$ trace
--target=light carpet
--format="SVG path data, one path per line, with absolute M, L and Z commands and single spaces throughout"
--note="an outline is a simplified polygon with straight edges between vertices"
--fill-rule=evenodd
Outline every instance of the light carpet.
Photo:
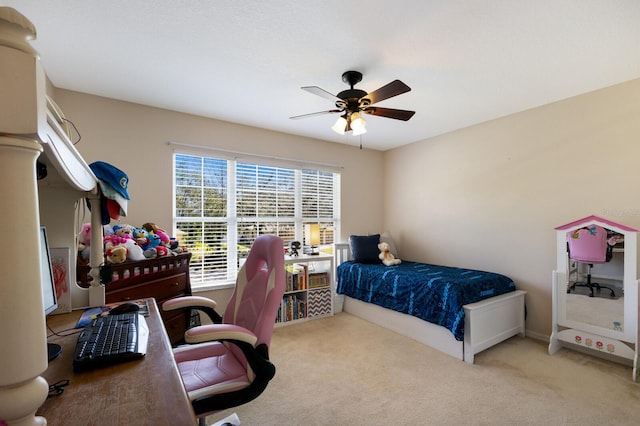
M 248 404 L 208 417 L 210 424 L 236 411 L 243 426 L 262 425 L 514 425 L 640 425 L 640 384 L 632 382 L 632 368 L 564 349 L 552 356 L 547 353 L 547 344 L 533 339 L 515 337 L 476 355 L 474 365 L 469 365 L 410 339 L 345 313 L 331 317 L 275 328 L 271 346 L 271 358 L 277 369 L 276 375 L 262 395 Z

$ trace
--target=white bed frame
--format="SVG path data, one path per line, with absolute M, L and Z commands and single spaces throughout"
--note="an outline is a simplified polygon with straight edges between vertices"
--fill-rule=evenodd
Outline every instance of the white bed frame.
M 464 341 L 457 341 L 451 332 L 444 327 L 430 323 L 413 316 L 388 309 L 369 303 L 345 296 L 337 295 L 337 297 L 344 297 L 343 311 L 398 333 L 473 365 L 475 354 L 480 352 L 515 335 L 525 336 L 525 291 L 517 290 L 512 292 L 463 306 L 465 313 L 465 328 Z M 335 243 L 334 248 L 334 255 L 336 267 L 345 261 L 351 259 L 349 243 Z

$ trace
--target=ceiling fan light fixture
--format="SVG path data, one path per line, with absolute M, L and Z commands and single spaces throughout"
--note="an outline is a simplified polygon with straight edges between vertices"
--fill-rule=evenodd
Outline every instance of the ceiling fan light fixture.
M 362 80 L 362 73 L 355 71 L 348 71 L 342 74 L 342 80 L 349 85 L 350 89 L 344 90 L 335 95 L 317 86 L 306 86 L 301 89 L 332 101 L 337 109 L 332 109 L 315 113 L 299 115 L 289 118 L 296 119 L 325 114 L 338 113 L 342 114 L 331 128 L 335 132 L 341 135 L 351 132 L 356 136 L 366 133 L 366 122 L 360 112 L 398 120 L 407 121 L 416 113 L 412 111 L 372 106 L 377 103 L 410 91 L 411 88 L 398 79 L 369 93 L 363 90 L 355 89 L 354 86 Z
M 342 115 L 331 128 L 333 131 L 339 134 L 343 135 L 345 134 L 345 130 L 347 126 L 347 120 Z
M 356 136 L 361 135 L 367 132 L 367 131 L 364 126 L 358 129 L 353 129 L 353 135 Z
M 351 127 L 354 131 L 354 135 L 355 133 L 357 131 L 364 130 L 366 133 L 365 126 L 366 122 L 362 116 L 357 112 L 351 114 Z M 365 132 L 360 132 L 363 133 Z

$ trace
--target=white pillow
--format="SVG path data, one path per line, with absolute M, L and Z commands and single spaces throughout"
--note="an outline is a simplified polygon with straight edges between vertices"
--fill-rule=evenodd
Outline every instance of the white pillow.
M 390 249 L 390 252 L 397 258 L 399 258 L 398 253 L 393 240 L 389 231 L 385 231 L 384 233 L 380 234 L 380 242 L 385 242 L 389 245 Z

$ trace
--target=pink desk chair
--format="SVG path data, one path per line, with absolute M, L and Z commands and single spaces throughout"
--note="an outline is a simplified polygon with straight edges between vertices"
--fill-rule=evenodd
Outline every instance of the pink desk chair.
M 575 291 L 575 287 L 588 287 L 590 291 L 589 297 L 594 297 L 594 290 L 598 293 L 604 288 L 610 290 L 610 297 L 615 297 L 615 291 L 610 287 L 599 284 L 592 281 L 591 271 L 594 264 L 602 264 L 610 261 L 612 254 L 612 246 L 608 244 L 607 232 L 604 228 L 597 225 L 590 225 L 589 227 L 576 230 L 567 233 L 568 250 L 570 259 L 576 262 L 581 263 L 588 264 L 587 282 L 576 282 L 568 287 L 567 292 Z
M 278 310 L 282 301 L 285 287 L 284 248 L 282 239 L 273 235 L 261 235 L 255 239 L 247 258 L 238 274 L 235 288 L 222 318 L 222 324 L 202 325 L 189 329 L 185 334 L 185 340 L 189 345 L 174 348 L 174 356 L 188 394 L 200 425 L 205 425 L 205 419 L 208 415 L 249 402 L 261 394 L 275 374 L 275 367 L 269 360 L 269 346 Z M 212 312 L 217 304 L 210 299 L 196 296 L 188 296 L 167 301 L 162 305 L 165 310 L 192 308 Z

